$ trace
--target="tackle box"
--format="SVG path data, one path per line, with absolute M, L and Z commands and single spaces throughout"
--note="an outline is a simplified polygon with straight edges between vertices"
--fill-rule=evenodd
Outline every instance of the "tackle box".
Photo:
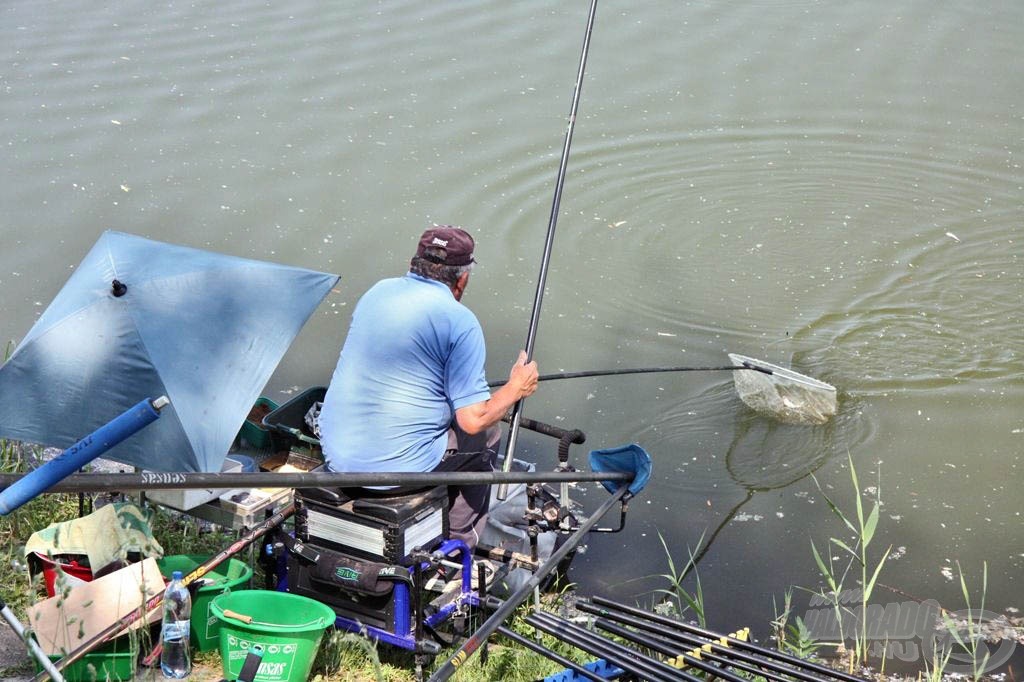
M 353 499 L 332 489 L 300 489 L 296 491 L 296 535 L 305 542 L 325 547 L 357 557 L 394 564 L 408 565 L 410 553 L 417 548 L 431 548 L 448 535 L 448 494 L 444 485 L 411 494 L 384 496 L 377 494 Z
M 210 489 L 153 489 L 145 492 L 146 498 L 151 501 L 159 503 L 180 511 L 188 511 L 203 504 L 214 500 L 227 491 L 227 489 Z M 243 473 L 243 463 L 228 456 L 223 462 L 221 473 Z

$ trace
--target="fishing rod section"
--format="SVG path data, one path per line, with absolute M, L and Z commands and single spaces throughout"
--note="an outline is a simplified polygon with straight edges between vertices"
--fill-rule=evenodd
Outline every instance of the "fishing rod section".
M 600 597 L 575 602 L 574 609 L 588 616 L 586 624 L 537 609 L 523 620 L 537 632 L 548 634 L 598 659 L 584 667 L 574 663 L 566 666 L 566 672 L 578 675 L 572 679 L 602 680 L 617 679 L 623 676 L 658 682 L 683 681 L 692 682 L 715 678 L 728 682 L 743 682 L 757 678 L 772 682 L 866 682 L 863 678 L 752 643 L 748 627 L 729 634 L 713 632 L 679 620 Z M 501 627 L 498 633 L 562 665 L 567 659 L 526 636 Z
M 687 366 L 627 368 L 555 373 L 540 375 L 537 381 L 549 381 L 582 378 L 657 373 L 700 372 L 751 370 L 771 375 L 774 371 L 760 366 L 731 366 L 722 366 L 695 367 Z M 505 384 L 508 380 L 496 380 L 488 383 L 491 388 L 499 387 Z
M 260 473 L 187 473 L 181 472 L 159 473 L 152 472 L 108 474 L 102 473 L 86 473 L 74 474 L 47 488 L 44 493 L 94 493 L 114 491 L 123 492 L 145 490 L 173 490 L 215 488 L 294 488 L 396 486 L 415 488 L 443 485 L 474 485 L 508 483 L 627 482 L 633 479 L 629 473 L 567 470 L 531 472 L 524 471 L 500 472 L 424 472 L 351 474 L 331 472 Z M 12 486 L 23 478 L 24 474 L 0 474 L 0 489 Z
M 546 381 L 581 378 L 671 372 L 702 372 L 727 371 L 732 373 L 734 387 L 742 402 L 757 412 L 782 423 L 802 425 L 818 425 L 826 423 L 837 412 L 837 389 L 832 385 L 790 369 L 751 357 L 730 353 L 729 358 L 734 364 L 727 366 L 693 367 L 683 366 L 612 369 L 557 373 L 538 376 L 538 381 Z M 505 381 L 488 382 L 490 387 L 501 386 Z
M 543 298 L 551 256 L 573 134 L 578 111 L 583 81 L 593 28 L 596 16 L 597 0 L 591 0 L 583 43 L 561 158 L 555 184 L 555 188 L 535 295 L 529 325 L 525 350 L 528 362 L 532 360 Z M 520 399 L 513 407 L 511 421 L 505 453 L 504 471 L 509 472 L 514 457 L 524 399 Z M 495 495 L 500 502 L 507 498 L 507 485 L 499 484 Z

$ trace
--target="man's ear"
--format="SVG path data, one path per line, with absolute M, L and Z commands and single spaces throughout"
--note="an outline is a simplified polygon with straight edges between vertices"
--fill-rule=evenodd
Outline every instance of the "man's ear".
M 468 283 L 470 273 L 468 271 L 461 274 L 458 278 L 455 284 L 451 287 L 453 295 L 457 301 L 460 301 L 462 296 L 464 293 Z

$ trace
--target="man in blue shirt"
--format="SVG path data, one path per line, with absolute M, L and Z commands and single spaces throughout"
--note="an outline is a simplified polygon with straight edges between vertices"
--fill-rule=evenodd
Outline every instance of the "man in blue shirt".
M 484 375 L 485 345 L 482 329 L 474 314 L 461 303 L 473 265 L 474 240 L 465 230 L 450 226 L 437 226 L 423 232 L 406 276 L 379 281 L 360 299 L 321 410 L 319 424 L 324 457 L 330 471 L 353 472 L 491 471 L 500 438 L 499 421 L 517 401 L 535 392 L 539 375 L 536 362 L 527 363 L 524 351 L 511 369 L 509 381 L 491 394 Z M 475 547 L 489 507 L 489 486 L 449 487 L 451 536 Z

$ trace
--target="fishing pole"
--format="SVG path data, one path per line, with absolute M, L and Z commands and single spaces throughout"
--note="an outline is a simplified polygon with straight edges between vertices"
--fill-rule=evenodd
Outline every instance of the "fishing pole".
M 784 682 L 790 678 L 782 674 L 767 671 L 764 667 L 745 663 L 720 655 L 713 654 L 702 648 L 704 641 L 690 646 L 689 652 L 680 650 L 679 642 L 672 642 L 654 634 L 643 634 L 621 626 L 602 618 L 597 618 L 594 622 L 594 627 L 676 660 L 677 665 L 680 659 L 685 665 L 705 671 L 718 678 L 732 682 L 746 682 L 751 678 L 734 674 L 723 669 L 729 668 L 776 682 Z M 664 634 L 657 630 L 657 635 Z
M 554 652 L 540 644 L 504 626 L 499 626 L 496 631 L 501 635 L 520 645 L 537 653 L 574 672 L 577 676 L 596 682 L 607 682 L 608 678 L 601 676 L 586 668 Z
M 656 625 L 660 626 L 659 631 L 670 636 L 682 632 L 694 634 L 717 642 L 722 639 L 722 635 L 688 624 L 680 620 L 666 617 L 626 605 L 598 596 L 591 597 L 592 606 L 581 602 L 577 607 L 581 610 L 611 618 L 615 618 L 617 614 L 627 614 Z M 749 652 L 832 678 L 836 678 L 849 682 L 863 682 L 863 678 L 859 678 L 803 659 L 732 637 L 726 637 L 727 646 Z
M 700 682 L 699 678 L 660 661 L 638 655 L 636 651 L 622 644 L 600 636 L 586 629 L 542 611 L 538 611 L 524 618 L 526 623 L 589 653 L 601 656 L 610 662 L 636 675 L 641 679 L 656 682 Z
M 597 0 L 591 0 L 585 34 L 564 144 L 558 172 L 541 265 L 529 326 L 525 350 L 528 363 L 532 359 L 549 264 L 565 178 L 569 153 L 579 104 L 581 91 L 592 31 L 596 14 Z M 503 471 L 510 472 L 514 456 L 523 403 L 523 398 L 514 404 L 503 466 Z M 502 483 L 496 490 L 497 499 L 502 501 L 506 500 L 508 486 Z
M 819 682 L 823 679 L 821 674 L 794 667 L 791 664 L 753 653 L 740 651 L 730 646 L 734 639 L 732 635 L 711 641 L 685 632 L 677 632 L 662 625 L 612 613 L 604 612 L 605 617 L 621 621 L 639 629 L 658 634 L 661 637 L 676 642 L 678 647 L 687 647 L 692 651 L 699 651 L 701 659 L 722 661 L 724 665 L 740 669 L 754 668 L 754 674 L 767 680 L 797 679 L 801 682 Z M 603 618 L 597 618 L 594 626 L 620 635 L 623 628 L 617 628 Z M 683 657 L 684 661 L 691 663 L 686 652 L 670 651 L 671 655 Z M 635 636 L 633 640 L 647 639 L 647 637 Z
M 241 473 L 220 473 L 150 472 L 109 474 L 101 473 L 88 473 L 74 474 L 54 484 L 45 491 L 51 493 L 101 492 L 113 490 L 122 491 L 162 489 L 243 488 L 293 488 L 386 486 L 419 487 L 446 485 L 471 485 L 523 483 L 598 482 L 610 481 L 631 482 L 635 474 L 626 472 L 571 471 L 511 472 L 489 471 L 485 472 L 394 472 L 372 473 L 306 472 L 283 473 L 265 472 Z M 0 474 L 0 488 L 16 483 L 23 474 Z
M 546 381 L 581 378 L 652 373 L 683 372 L 726 371 L 749 370 L 761 372 L 770 375 L 775 373 L 771 370 L 757 365 L 746 366 L 732 366 L 684 367 L 655 367 L 594 370 L 574 372 L 563 372 L 538 376 L 538 381 Z M 507 380 L 496 380 L 488 383 L 489 387 L 497 387 L 507 383 Z

